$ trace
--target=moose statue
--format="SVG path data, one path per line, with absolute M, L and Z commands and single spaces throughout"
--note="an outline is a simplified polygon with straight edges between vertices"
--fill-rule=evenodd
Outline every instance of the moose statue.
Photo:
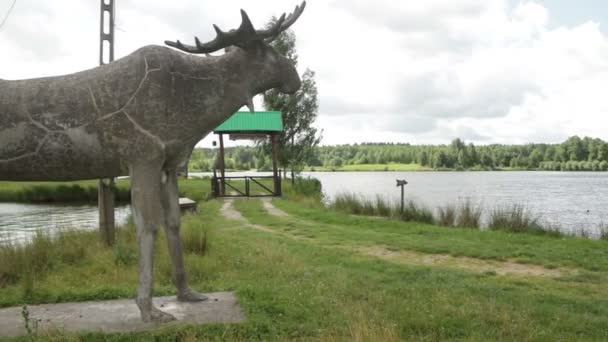
M 167 322 L 176 318 L 156 308 L 152 301 L 154 242 L 160 225 L 165 228 L 178 300 L 187 302 L 204 301 L 206 297 L 188 287 L 180 238 L 180 213 L 176 169 L 185 162 L 198 142 L 245 104 L 253 110 L 252 97 L 273 88 L 288 94 L 296 92 L 302 83 L 293 64 L 268 44 L 297 21 L 306 6 L 305 1 L 288 16 L 284 14 L 263 30 L 255 30 L 245 11 L 241 10 L 242 22 L 238 29 L 225 32 L 214 25 L 217 36 L 210 42 L 202 43 L 196 37 L 194 46 L 168 41 L 164 42 L 175 49 L 159 46 L 146 46 L 112 63 L 70 75 L 23 80 L 0 80 L 0 180 L 19 181 L 65 181 L 107 178 L 130 175 L 132 208 L 139 247 L 139 277 L 136 302 L 144 322 Z M 222 49 L 227 49 L 222 56 L 207 55 Z

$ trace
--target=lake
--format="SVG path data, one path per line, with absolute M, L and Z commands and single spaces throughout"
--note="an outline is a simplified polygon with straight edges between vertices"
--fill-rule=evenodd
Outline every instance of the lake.
M 93 230 L 99 228 L 99 216 L 97 206 L 85 205 L 60 205 L 32 204 L 0 203 L 0 242 L 19 242 L 26 241 L 36 234 L 37 231 L 48 233 L 53 233 L 65 229 L 88 229 Z M 130 206 L 121 205 L 115 208 L 115 217 L 116 225 L 122 225 L 126 223 L 131 213 Z
M 577 233 L 584 231 L 592 235 L 598 236 L 600 225 L 608 224 L 608 173 L 582 172 L 508 172 L 324 172 L 306 173 L 306 175 L 317 178 L 322 182 L 324 191 L 329 200 L 338 193 L 351 192 L 370 197 L 379 194 L 398 201 L 400 194 L 400 189 L 396 187 L 396 179 L 405 179 L 410 183 L 405 186 L 406 198 L 433 209 L 442 206 L 458 204 L 468 200 L 481 207 L 486 214 L 498 207 L 511 206 L 518 204 L 523 205 L 533 213 L 540 216 L 542 220 L 566 232 Z
M 592 236 L 598 236 L 600 224 L 608 223 L 608 173 L 580 172 L 308 172 L 303 175 L 318 178 L 322 183 L 325 196 L 329 201 L 337 194 L 343 192 L 351 192 L 374 198 L 378 194 L 397 201 L 401 192 L 396 186 L 396 179 L 405 179 L 409 183 L 405 188 L 406 198 L 435 210 L 440 206 L 453 205 L 467 201 L 482 207 L 486 215 L 495 208 L 517 204 L 524 205 L 548 223 L 570 233 L 579 233 L 583 231 Z M 25 239 L 39 230 L 51 232 L 66 228 L 77 228 L 96 229 L 98 225 L 98 215 L 96 206 L 77 206 L 31 205 L 0 203 L 0 241 Z M 117 224 L 123 224 L 131 213 L 128 205 L 117 208 Z M 268 175 L 271 173 L 237 172 L 229 175 Z M 191 176 L 209 176 L 209 173 L 198 173 Z

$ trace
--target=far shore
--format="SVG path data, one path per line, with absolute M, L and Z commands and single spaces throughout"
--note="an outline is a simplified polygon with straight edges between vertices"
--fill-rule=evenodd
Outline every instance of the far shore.
M 589 171 L 585 170 L 573 171 L 552 171 L 540 169 L 514 168 L 509 167 L 491 168 L 476 167 L 464 169 L 462 168 L 433 168 L 414 163 L 410 164 L 393 163 L 387 164 L 355 164 L 329 167 L 327 166 L 307 166 L 301 171 L 306 172 L 402 172 L 406 171 L 411 172 L 475 172 L 488 171 L 501 172 L 516 171 L 520 172 L 524 171 L 537 172 L 604 172 L 602 171 Z M 268 172 L 273 172 L 270 170 L 241 170 L 229 169 L 225 172 L 247 172 L 251 171 Z M 213 171 L 193 170 L 188 171 L 192 173 L 209 172 Z

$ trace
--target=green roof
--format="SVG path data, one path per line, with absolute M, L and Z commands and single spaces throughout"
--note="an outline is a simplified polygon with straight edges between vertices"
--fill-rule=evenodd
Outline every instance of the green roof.
M 215 129 L 215 133 L 252 133 L 275 132 L 283 132 L 283 125 L 281 112 L 271 111 L 267 112 L 237 112 Z

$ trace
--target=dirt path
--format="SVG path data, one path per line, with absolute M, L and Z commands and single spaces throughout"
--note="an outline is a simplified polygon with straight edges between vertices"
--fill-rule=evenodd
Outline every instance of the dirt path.
M 480 259 L 468 257 L 456 257 L 445 254 L 428 254 L 410 251 L 391 250 L 382 246 L 367 247 L 355 248 L 358 253 L 375 257 L 392 262 L 403 264 L 439 266 L 457 268 L 473 272 L 480 273 L 494 272 L 499 275 L 507 275 L 530 276 L 555 278 L 578 273 L 572 269 L 549 269 L 539 265 L 525 264 L 516 263 L 511 261 L 496 261 Z
M 270 233 L 275 233 L 275 231 L 271 229 L 264 226 L 259 225 L 250 223 L 239 211 L 234 208 L 233 203 L 234 200 L 230 199 L 225 199 L 223 205 L 220 210 L 220 212 L 225 218 L 241 222 L 244 224 L 244 227 L 250 228 Z
M 265 209 L 271 216 L 280 217 L 288 217 L 289 215 L 285 212 L 280 209 L 276 208 L 272 203 L 271 199 L 269 198 L 264 198 L 263 200 L 262 198 L 263 205 Z
M 233 220 L 240 221 L 245 223 L 249 222 L 243 217 L 241 213 L 234 208 L 232 199 L 226 199 L 224 202 L 223 206 L 221 207 L 220 212 L 225 218 Z
M 344 246 L 322 246 L 315 239 L 296 235 L 290 232 L 273 229 L 260 225 L 250 223 L 233 205 L 233 200 L 227 199 L 221 209 L 221 214 L 226 218 L 242 222 L 245 228 L 250 228 L 277 235 L 294 240 L 303 241 L 326 248 L 340 249 L 349 251 L 361 255 L 378 258 L 386 261 L 401 264 L 413 265 L 436 266 L 460 269 L 476 273 L 487 273 L 492 272 L 498 275 L 511 275 L 555 278 L 579 273 L 577 270 L 561 268 L 549 269 L 539 265 L 522 264 L 511 261 L 497 261 L 480 259 L 469 257 L 457 257 L 446 254 L 429 254 L 412 251 L 391 249 L 384 246 Z M 273 206 L 269 199 L 262 199 L 264 206 L 269 215 L 277 217 L 288 217 L 288 214 Z

